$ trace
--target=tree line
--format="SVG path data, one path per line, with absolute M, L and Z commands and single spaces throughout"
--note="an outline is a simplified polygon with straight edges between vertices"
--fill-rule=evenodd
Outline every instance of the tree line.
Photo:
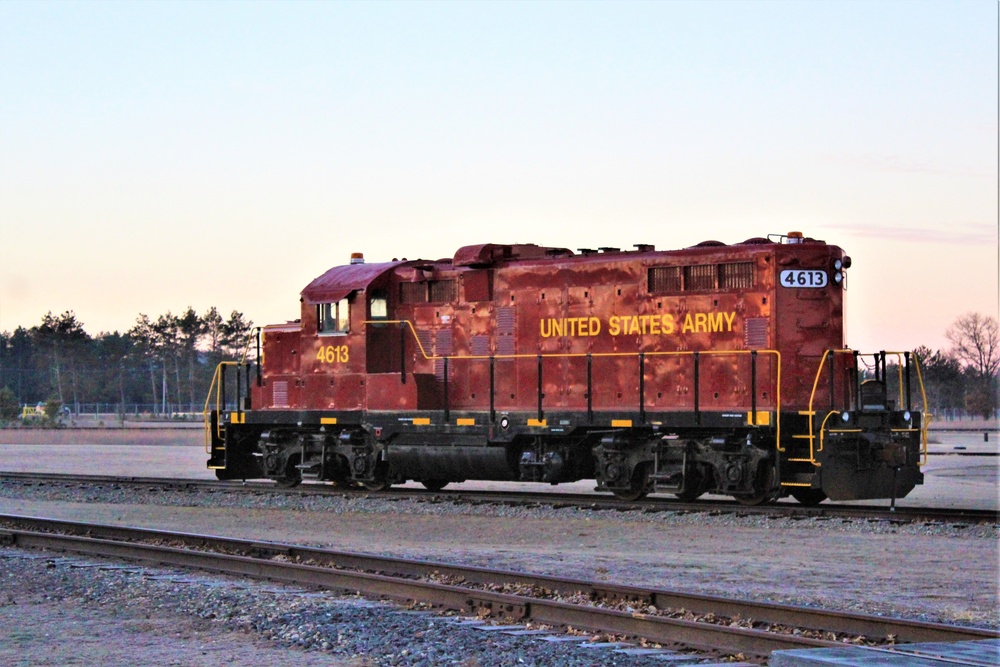
M 218 362 L 241 359 L 251 335 L 252 326 L 240 311 L 233 310 L 226 320 L 214 306 L 201 315 L 190 306 L 180 314 L 166 313 L 155 318 L 141 313 L 129 331 L 90 335 L 72 310 L 58 315 L 48 312 L 39 325 L 30 328 L 18 327 L 14 332 L 0 332 L 0 420 L 9 420 L 20 414 L 22 405 L 48 404 L 50 410 L 65 407 L 78 414 L 83 404 L 105 404 L 114 407 L 113 412 L 125 411 L 127 406 L 149 412 L 201 411 Z
M 125 406 L 143 406 L 148 412 L 201 411 L 218 362 L 242 360 L 253 328 L 241 312 L 234 310 L 225 320 L 214 306 L 199 316 L 190 306 L 178 316 L 169 312 L 154 319 L 141 313 L 132 328 L 123 334 L 116 332 L 90 336 L 72 310 L 57 316 L 47 312 L 39 325 L 29 328 L 18 327 L 13 333 L 0 332 L 0 420 L 10 420 L 20 414 L 21 406 L 46 403 L 50 409 L 66 406 L 79 413 L 81 404 L 106 404 L 118 407 L 113 411 L 126 411 Z M 1000 362 L 1000 333 L 997 318 L 971 313 L 958 318 L 946 332 L 949 350 L 915 349 L 928 401 L 928 409 L 940 418 L 948 414 L 967 413 L 989 418 L 996 416 Z M 898 395 L 899 366 L 891 360 L 886 372 L 889 396 Z M 872 369 L 863 369 L 865 377 L 873 377 Z

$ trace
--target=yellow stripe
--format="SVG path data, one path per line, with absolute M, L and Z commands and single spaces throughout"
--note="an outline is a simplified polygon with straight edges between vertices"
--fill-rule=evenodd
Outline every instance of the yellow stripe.
M 631 427 L 633 422 L 630 420 L 611 420 L 611 427 Z
M 208 466 L 208 469 L 213 470 L 224 470 L 225 468 L 225 466 Z
M 475 419 L 471 418 L 460 418 L 455 421 L 458 426 L 475 426 Z
M 245 423 L 245 415 L 241 414 L 233 413 L 230 414 L 230 424 L 238 424 Z
M 414 426 L 415 425 L 430 425 L 430 418 L 414 418 L 412 422 Z
M 771 423 L 771 413 L 766 411 L 756 411 L 756 420 L 754 423 L 752 411 L 747 414 L 748 424 L 752 423 L 759 426 L 769 426 Z
M 320 419 L 320 423 L 326 425 L 333 425 L 337 424 L 337 418 L 333 417 L 323 417 Z
M 543 419 L 542 420 L 534 419 L 527 419 L 527 426 L 532 427 L 545 427 L 547 423 L 547 420 Z
M 780 486 L 787 487 L 810 487 L 813 486 L 809 483 L 800 483 L 786 482 L 782 482 Z

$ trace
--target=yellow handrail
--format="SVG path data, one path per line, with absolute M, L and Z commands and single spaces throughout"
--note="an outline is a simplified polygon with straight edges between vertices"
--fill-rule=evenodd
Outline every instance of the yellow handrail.
M 389 324 L 405 326 L 409 329 L 424 359 L 429 361 L 448 360 L 531 359 L 544 358 L 601 358 L 624 357 L 637 358 L 641 355 L 650 356 L 694 356 L 696 351 L 609 352 L 587 353 L 581 352 L 526 354 L 468 355 L 445 355 L 441 356 L 428 354 L 424 348 L 411 320 L 366 320 L 362 324 L 384 325 Z M 751 355 L 755 352 L 759 354 L 772 355 L 776 358 L 776 390 L 775 394 L 776 430 L 776 449 L 780 452 L 786 451 L 781 445 L 781 353 L 776 350 L 707 350 L 697 351 L 699 355 L 711 356 L 734 355 Z
M 809 421 L 809 433 L 807 437 L 810 445 L 810 455 L 809 462 L 816 467 L 822 465 L 815 459 L 815 454 L 823 450 L 825 427 L 828 420 L 833 414 L 841 414 L 840 411 L 832 410 L 824 417 L 819 433 L 820 443 L 819 449 L 814 450 L 815 435 L 813 430 L 815 413 L 813 406 L 823 369 L 830 354 L 855 354 L 853 349 L 825 350 L 819 363 L 810 396 L 808 413 Z M 910 351 L 914 361 L 923 404 L 923 411 L 924 419 L 921 425 L 921 431 L 922 448 L 920 466 L 926 465 L 927 459 L 927 429 L 934 416 L 927 412 L 927 399 L 918 356 Z M 902 357 L 907 352 L 887 351 L 883 354 L 890 354 L 896 356 L 899 376 L 899 400 L 901 404 L 904 400 L 903 391 Z
M 241 366 L 243 362 L 223 361 L 218 364 L 215 370 L 203 410 L 203 418 L 205 425 L 205 449 L 206 453 L 211 453 L 211 425 L 209 405 L 211 404 L 213 392 L 215 393 L 215 410 L 218 416 L 216 437 L 222 437 L 221 383 L 222 369 L 226 366 Z

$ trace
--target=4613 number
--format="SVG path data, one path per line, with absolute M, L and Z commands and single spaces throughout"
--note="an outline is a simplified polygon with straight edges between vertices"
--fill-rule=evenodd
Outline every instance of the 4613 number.
M 345 345 L 335 346 L 330 345 L 326 346 L 321 346 L 318 351 L 316 358 L 319 363 L 333 364 L 340 363 L 347 363 L 349 359 L 349 348 Z

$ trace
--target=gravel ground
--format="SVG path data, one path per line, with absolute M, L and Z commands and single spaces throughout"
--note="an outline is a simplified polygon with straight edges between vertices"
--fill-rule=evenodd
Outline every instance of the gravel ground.
M 54 556 L 0 548 L 0 580 L 4 585 L 0 604 L 0 663 L 11 666 L 116 665 L 202 665 L 206 666 L 252 664 L 256 667 L 315 666 L 375 667 L 385 665 L 478 667 L 488 665 L 583 667 L 595 664 L 644 667 L 691 664 L 689 655 L 673 660 L 615 653 L 611 648 L 586 648 L 601 637 L 585 642 L 550 642 L 535 636 L 516 636 L 456 623 L 465 619 L 364 600 L 228 578 Z
M 752 516 L 462 505 L 445 500 L 412 500 L 354 494 L 318 496 L 31 484 L 0 482 L 0 512 L 228 535 L 586 578 L 946 622 L 999 628 L 997 527 L 851 520 L 783 519 Z M 0 597 L 0 646 L 16 646 L 15 656 L 36 656 L 25 663 L 11 662 L 0 648 L 0 664 L 136 664 L 130 646 L 142 651 L 142 663 L 216 665 L 250 661 L 256 665 L 286 664 L 365 665 L 634 665 L 670 663 L 578 648 L 454 627 L 436 617 L 393 614 L 380 605 L 249 584 L 219 583 L 219 578 L 185 575 L 183 584 L 124 570 L 77 569 L 28 558 L 0 559 L 4 584 Z M 54 642 L 67 648 L 61 657 L 39 634 L 53 614 L 66 614 L 72 628 L 96 622 L 102 629 L 102 642 Z M 121 645 L 123 662 L 92 652 Z M 91 659 L 66 662 L 78 649 Z M 34 621 L 27 608 L 37 608 L 43 616 Z

